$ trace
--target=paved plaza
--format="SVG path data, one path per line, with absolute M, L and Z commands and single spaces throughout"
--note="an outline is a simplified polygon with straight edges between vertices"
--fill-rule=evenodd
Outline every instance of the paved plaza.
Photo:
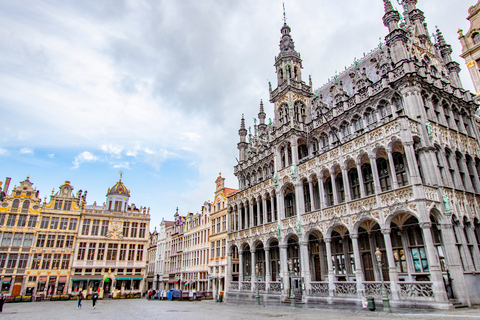
M 0 316 L 3 319 L 59 319 L 63 320 L 70 319 L 99 319 L 103 320 L 136 319 L 174 319 L 179 320 L 186 319 L 190 320 L 215 319 L 261 319 L 276 318 L 305 320 L 314 319 L 384 319 L 388 318 L 395 319 L 410 319 L 415 320 L 426 319 L 430 320 L 439 319 L 480 319 L 480 309 L 474 309 L 470 308 L 442 311 L 395 310 L 393 314 L 387 314 L 360 309 L 356 310 L 330 306 L 321 309 L 280 307 L 245 305 L 222 304 L 211 301 L 182 302 L 176 301 L 148 301 L 144 299 L 134 299 L 130 300 L 107 300 L 98 302 L 96 309 L 92 309 L 91 301 L 83 301 L 83 309 L 77 309 L 76 301 L 70 301 L 23 303 L 9 303 L 4 306 L 4 311 Z

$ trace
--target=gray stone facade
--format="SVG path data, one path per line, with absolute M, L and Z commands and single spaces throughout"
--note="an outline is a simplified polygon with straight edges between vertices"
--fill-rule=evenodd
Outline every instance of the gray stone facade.
M 254 299 L 257 287 L 263 303 L 279 303 L 288 300 L 291 288 L 297 300 L 309 304 L 322 303 L 360 303 L 365 295 L 380 298 L 382 277 L 392 306 L 419 306 L 443 308 L 480 303 L 480 250 L 480 179 L 479 131 L 474 117 L 476 106 L 470 93 L 463 89 L 458 76 L 459 66 L 451 58 L 451 49 L 438 29 L 435 40 L 431 39 L 416 0 L 407 0 L 403 20 L 388 0 L 384 0 L 385 8 L 384 23 L 388 30 L 385 42 L 316 91 L 301 78 L 302 61 L 290 35 L 291 28 L 285 23 L 281 29 L 280 53 L 276 58 L 277 88 L 270 87 L 270 100 L 274 109 L 274 119 L 267 124 L 263 103 L 260 104 L 259 123 L 247 131 L 243 117 L 239 133 L 239 163 L 234 167 L 240 191 L 229 198 L 229 237 L 227 299 L 231 301 Z M 381 253 L 381 267 L 377 262 L 376 254 Z

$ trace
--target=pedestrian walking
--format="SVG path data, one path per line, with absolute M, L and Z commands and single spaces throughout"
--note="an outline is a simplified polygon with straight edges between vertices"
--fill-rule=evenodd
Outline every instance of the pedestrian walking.
M 78 297 L 78 307 L 76 308 L 80 309 L 82 306 L 81 301 L 82 303 L 83 295 L 83 294 L 81 290 L 80 291 Z
M 149 290 L 148 293 L 148 300 L 151 300 L 152 294 L 152 290 Z
M 155 300 L 156 292 L 156 291 L 154 288 L 152 291 L 152 299 Z
M 95 309 L 96 302 L 98 298 L 98 294 L 96 293 L 95 292 L 92 296 L 92 299 L 93 309 Z
M 3 306 L 5 301 L 5 296 L 2 294 L 0 294 L 0 312 L 4 311 L 3 310 Z

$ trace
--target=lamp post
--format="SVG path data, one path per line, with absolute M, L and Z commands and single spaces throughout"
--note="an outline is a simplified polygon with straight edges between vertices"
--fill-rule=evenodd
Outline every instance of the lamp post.
M 384 283 L 384 280 L 382 271 L 382 267 L 381 258 L 382 254 L 379 249 L 377 246 L 375 254 L 377 259 L 380 276 L 381 282 L 381 293 L 383 305 L 383 311 L 386 312 L 391 312 L 390 307 L 389 300 Z
M 259 293 L 260 269 L 259 263 L 257 263 L 255 268 L 256 270 L 257 283 L 256 284 L 256 294 L 255 296 L 256 300 L 256 304 L 259 305 L 260 305 L 260 295 Z
M 293 285 L 293 260 L 291 259 L 290 258 L 288 262 L 290 277 L 290 305 L 291 307 L 295 307 L 296 305 L 295 301 L 295 297 Z

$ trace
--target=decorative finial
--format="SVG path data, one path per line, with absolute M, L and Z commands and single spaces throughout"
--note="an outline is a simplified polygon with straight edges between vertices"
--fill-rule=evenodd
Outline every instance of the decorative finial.
M 463 36 L 463 30 L 459 28 L 457 32 L 459 35 L 459 36 Z
M 120 177 L 120 182 L 123 175 L 123 171 L 119 171 Z
M 286 19 L 285 6 L 283 2 L 283 16 L 284 24 L 286 24 Z
M 219 177 L 221 177 L 221 172 L 219 172 Z

